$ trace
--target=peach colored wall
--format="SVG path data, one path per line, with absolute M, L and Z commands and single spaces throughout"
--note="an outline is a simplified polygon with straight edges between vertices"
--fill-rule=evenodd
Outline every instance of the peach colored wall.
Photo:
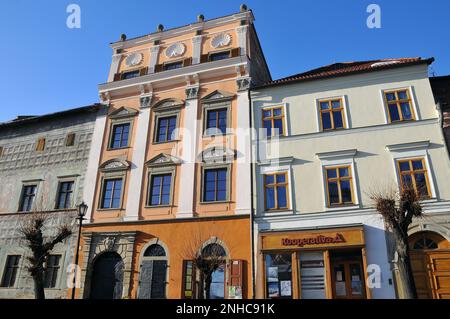
M 224 244 L 229 252 L 229 258 L 235 260 L 245 260 L 245 274 L 243 280 L 245 284 L 244 295 L 245 299 L 251 297 L 251 260 L 250 221 L 249 217 L 239 218 L 214 220 L 204 219 L 198 219 L 190 221 L 178 221 L 155 223 L 128 224 L 118 223 L 105 226 L 88 225 L 83 227 L 83 232 L 139 231 L 134 248 L 135 252 L 133 257 L 132 266 L 131 298 L 136 298 L 139 278 L 139 266 L 140 257 L 147 243 L 153 238 L 157 238 L 167 246 L 168 250 L 168 266 L 169 279 L 167 287 L 167 298 L 181 298 L 182 284 L 182 261 L 186 259 L 192 259 L 192 255 L 189 252 L 191 246 L 197 247 L 210 238 L 214 236 L 218 237 Z M 82 264 L 85 257 L 81 251 L 80 264 Z M 192 238 L 199 238 L 202 240 L 196 240 Z M 84 245 L 84 239 L 81 244 Z

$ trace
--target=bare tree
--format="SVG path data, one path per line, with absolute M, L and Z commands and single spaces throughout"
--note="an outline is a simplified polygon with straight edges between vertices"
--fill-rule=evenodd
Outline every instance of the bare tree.
M 212 276 L 215 271 L 226 263 L 226 257 L 224 249 L 221 245 L 218 237 L 218 233 L 211 229 L 207 231 L 198 230 L 190 236 L 188 236 L 189 240 L 185 242 L 185 247 L 181 257 L 192 261 L 194 267 L 200 272 L 200 287 L 203 287 L 197 297 L 200 299 L 210 299 L 210 291 L 212 280 Z
M 417 298 L 417 294 L 411 265 L 408 242 L 408 229 L 414 218 L 422 217 L 422 207 L 419 201 L 420 197 L 416 191 L 411 187 L 404 186 L 402 190 L 392 190 L 371 193 L 370 198 L 374 201 L 377 211 L 382 215 L 386 229 L 392 239 L 390 242 L 391 248 L 397 255 L 398 259 L 397 263 L 399 271 L 399 283 L 402 287 L 405 294 L 405 299 L 413 299 Z
M 27 259 L 29 263 L 27 270 L 33 279 L 35 296 L 36 299 L 45 299 L 44 284 L 44 276 L 46 269 L 47 260 L 54 247 L 59 243 L 61 243 L 72 234 L 71 226 L 66 225 L 62 225 L 57 229 L 56 233 L 51 236 L 45 236 L 46 225 L 50 220 L 49 213 L 44 213 L 45 207 L 44 203 L 45 201 L 43 194 L 35 204 L 34 211 L 23 218 L 21 225 L 18 232 L 25 238 L 27 247 L 31 250 L 32 254 Z

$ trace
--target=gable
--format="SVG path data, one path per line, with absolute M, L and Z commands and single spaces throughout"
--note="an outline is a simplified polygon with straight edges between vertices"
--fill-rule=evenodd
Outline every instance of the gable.
M 120 107 L 120 108 L 114 111 L 109 114 L 109 117 L 113 119 L 118 118 L 123 118 L 135 116 L 138 112 L 137 110 L 131 108 L 125 107 Z
M 220 90 L 215 90 L 215 91 L 209 94 L 201 99 L 203 103 L 212 103 L 216 102 L 232 100 L 235 96 L 235 94 L 226 91 Z

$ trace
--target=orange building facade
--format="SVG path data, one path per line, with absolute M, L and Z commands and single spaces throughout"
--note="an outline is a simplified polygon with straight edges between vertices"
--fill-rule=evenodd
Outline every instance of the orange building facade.
M 253 24 L 253 13 L 242 6 L 239 13 L 211 20 L 198 16 L 197 22 L 182 27 L 166 30 L 160 25 L 157 32 L 128 40 L 123 34 L 120 41 L 111 44 L 113 55 L 107 83 L 99 85 L 100 98 L 108 107 L 106 113 L 97 118 L 85 183 L 86 187 L 84 199 L 88 206 L 87 223 L 83 226 L 80 262 L 81 268 L 81 285 L 77 291 L 77 298 L 248 298 L 253 297 L 251 271 L 251 172 L 249 134 L 250 113 L 248 91 L 250 85 L 270 80 L 270 75 Z M 196 258 L 212 253 L 220 255 L 222 264 L 212 272 L 212 280 L 207 280 Z

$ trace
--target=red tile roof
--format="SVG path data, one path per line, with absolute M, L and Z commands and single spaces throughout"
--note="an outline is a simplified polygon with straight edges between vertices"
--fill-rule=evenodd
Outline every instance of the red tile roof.
M 417 57 L 415 58 L 383 59 L 365 61 L 345 62 L 336 63 L 332 64 L 294 75 L 265 83 L 258 87 L 266 87 L 285 84 L 287 83 L 312 80 L 328 78 L 348 75 L 365 72 L 369 72 L 419 64 L 431 64 L 434 60 L 434 58 L 424 59 Z

